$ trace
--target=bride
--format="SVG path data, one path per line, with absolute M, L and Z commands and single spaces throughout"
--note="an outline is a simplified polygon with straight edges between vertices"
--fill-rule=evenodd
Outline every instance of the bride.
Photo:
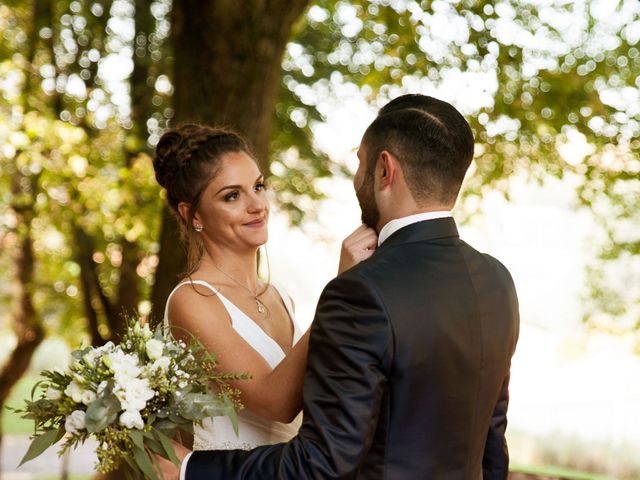
M 167 298 L 164 321 L 171 326 L 176 338 L 187 338 L 185 331 L 197 336 L 208 350 L 216 353 L 222 371 L 249 372 L 251 379 L 236 382 L 244 408 L 239 414 L 239 435 L 235 434 L 227 417 L 212 417 L 194 430 L 194 449 L 250 449 L 257 446 L 287 441 L 297 433 L 299 423 L 296 419 L 302 407 L 302 385 L 306 362 L 309 333 L 302 331 L 294 316 L 294 304 L 290 297 L 274 283 L 261 281 L 258 276 L 257 253 L 260 246 L 266 243 L 269 206 L 265 193 L 264 178 L 245 140 L 231 130 L 188 124 L 163 134 L 159 141 L 153 163 L 157 180 L 166 191 L 168 203 L 177 215 L 188 250 L 188 263 L 185 276 Z M 374 230 L 361 226 L 343 242 L 339 270 L 344 271 L 373 253 L 377 240 Z

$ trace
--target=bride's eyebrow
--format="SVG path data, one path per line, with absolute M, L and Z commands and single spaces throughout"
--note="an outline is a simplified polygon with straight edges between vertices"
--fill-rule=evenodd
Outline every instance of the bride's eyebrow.
M 230 185 L 228 186 L 223 187 L 215 194 L 217 195 L 225 190 L 232 189 L 240 189 L 243 187 L 240 185 Z M 265 177 L 263 174 L 260 174 L 254 182 L 254 184 L 258 182 Z

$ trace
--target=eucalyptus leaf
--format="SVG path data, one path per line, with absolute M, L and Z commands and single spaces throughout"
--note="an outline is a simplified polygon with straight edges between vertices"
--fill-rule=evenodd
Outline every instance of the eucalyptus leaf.
M 231 422 L 234 432 L 237 437 L 239 434 L 239 429 L 238 418 L 236 410 L 232 407 L 228 410 L 228 411 L 227 415 Z
M 164 431 L 173 430 L 176 428 L 176 423 L 169 420 L 162 419 L 164 420 L 159 420 L 155 422 L 154 426 L 156 429 Z M 181 424 L 181 428 L 183 428 L 182 426 Z
M 91 403 L 86 411 L 85 422 L 86 428 L 89 433 L 95 433 L 101 431 L 105 428 L 110 425 L 116 420 L 119 410 L 119 403 L 116 405 L 108 400 L 101 398 Z
M 161 456 L 166 457 L 166 454 L 164 449 L 162 445 L 159 441 L 154 438 L 147 438 L 145 441 L 145 446 L 156 454 Z
M 137 447 L 133 449 L 133 457 L 135 462 L 138 467 L 144 474 L 146 478 L 154 480 L 158 480 L 157 475 L 153 467 L 152 461 L 146 451 Z
M 145 446 L 154 452 L 162 456 L 165 456 L 164 448 L 154 434 L 152 429 L 152 431 L 142 431 L 143 435 L 145 444 Z
M 57 429 L 52 429 L 45 432 L 41 435 L 34 438 L 22 460 L 18 466 L 22 465 L 26 462 L 31 460 L 37 457 L 41 454 L 48 448 L 59 440 L 64 433 L 64 427 L 61 426 Z
M 156 414 L 152 413 L 150 414 L 149 414 L 145 423 L 150 426 L 154 424 L 156 420 Z
M 141 450 L 144 450 L 144 445 L 143 434 L 141 431 L 137 430 L 130 430 L 128 434 L 131 439 L 134 443 L 135 446 Z
M 167 458 L 171 460 L 176 466 L 180 466 L 180 461 L 175 454 L 175 450 L 172 443 L 170 439 L 161 432 L 155 429 L 154 434 L 158 439 L 161 443 L 163 448 L 166 453 Z

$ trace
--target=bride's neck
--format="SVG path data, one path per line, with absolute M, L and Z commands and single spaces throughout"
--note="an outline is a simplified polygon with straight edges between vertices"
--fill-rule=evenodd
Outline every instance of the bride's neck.
M 213 251 L 205 250 L 201 260 L 201 269 L 217 274 L 222 273 L 230 276 L 236 280 L 244 283 L 247 287 L 251 288 L 255 287 L 257 280 L 257 251 L 251 251 L 241 254 L 237 252 L 227 251 Z

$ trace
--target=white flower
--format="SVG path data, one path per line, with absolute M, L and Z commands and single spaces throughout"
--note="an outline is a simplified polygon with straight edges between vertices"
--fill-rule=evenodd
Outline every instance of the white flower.
M 82 403 L 82 396 L 83 390 L 82 386 L 75 381 L 72 381 L 66 388 L 64 392 L 68 397 L 72 398 L 73 401 L 77 403 Z
M 97 397 L 96 393 L 90 390 L 84 390 L 82 393 L 82 403 L 88 406 L 88 405 L 94 401 Z
M 115 345 L 110 341 L 108 342 L 102 346 L 94 349 L 94 351 L 96 359 L 100 357 L 107 367 L 107 355 L 115 350 Z
M 117 388 L 116 395 L 120 401 L 123 410 L 138 411 L 145 409 L 147 401 L 154 397 L 155 391 L 149 387 L 149 380 L 145 379 L 133 378 L 135 379 L 130 379 L 125 383 L 120 383 Z
M 166 356 L 162 356 L 156 360 L 155 361 L 152 365 L 151 368 L 152 370 L 161 369 L 165 374 L 168 370 L 170 365 L 170 358 Z
M 112 341 L 108 341 L 107 343 L 102 346 L 97 348 L 96 351 L 102 353 L 108 352 L 112 352 L 114 350 L 115 346 L 113 342 Z
M 160 340 L 155 339 L 151 339 L 146 342 L 146 350 L 148 357 L 152 360 L 156 360 L 162 356 L 164 345 Z
M 94 349 L 95 350 L 91 350 L 84 355 L 83 358 L 84 362 L 93 367 L 94 366 L 98 356 L 98 352 Z
M 62 392 L 60 390 L 50 387 L 46 390 L 45 395 L 46 399 L 53 401 L 59 400 L 62 396 Z
M 121 404 L 121 405 L 127 400 L 126 393 L 124 390 L 114 390 L 114 393 L 116 397 L 117 397 Z
M 74 434 L 78 434 L 80 431 L 85 429 L 85 412 L 80 410 L 76 410 L 66 417 L 65 426 L 65 430 L 69 433 Z
M 142 417 L 138 411 L 125 410 L 120 416 L 119 421 L 120 424 L 129 429 L 135 428 L 138 429 L 144 429 L 144 423 Z
M 150 329 L 148 323 L 145 323 L 142 329 L 142 333 L 144 338 L 147 339 L 151 338 L 153 334 Z
M 108 354 L 105 363 L 113 373 L 117 380 L 119 377 L 121 382 L 125 382 L 128 378 L 136 378 L 142 372 L 138 366 L 138 357 L 133 354 L 126 354 L 121 350 L 117 350 L 114 352 Z

